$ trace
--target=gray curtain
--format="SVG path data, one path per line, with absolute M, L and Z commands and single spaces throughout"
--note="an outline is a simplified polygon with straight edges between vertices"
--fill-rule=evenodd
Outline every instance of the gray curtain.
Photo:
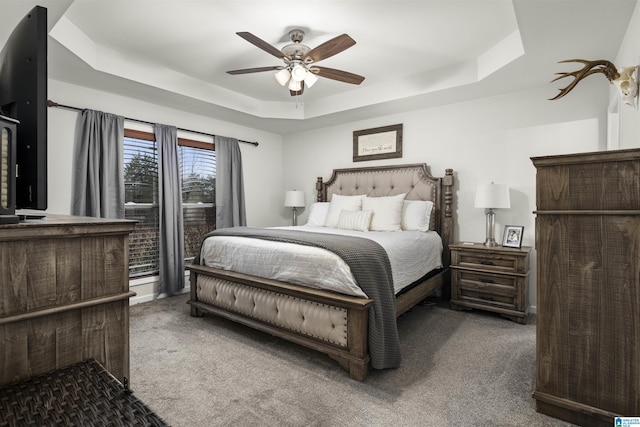
M 231 138 L 215 136 L 214 141 L 216 153 L 216 228 L 220 229 L 223 228 L 246 225 L 246 218 L 242 164 L 241 154 L 238 140 Z
M 155 124 L 154 129 L 158 152 L 158 182 L 159 204 L 159 293 L 172 295 L 184 288 L 184 241 L 183 218 L 181 191 L 181 178 L 179 166 L 177 135 L 177 127 Z
M 124 133 L 124 117 L 93 110 L 83 110 L 79 115 L 76 126 L 73 165 L 71 213 L 75 215 L 109 218 L 125 218 L 124 206 L 125 200 L 123 155 Z

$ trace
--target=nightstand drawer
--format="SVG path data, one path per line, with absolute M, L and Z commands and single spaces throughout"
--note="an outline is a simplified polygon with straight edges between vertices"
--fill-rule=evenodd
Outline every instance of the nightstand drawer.
M 502 253 L 495 253 L 491 254 L 468 251 L 456 251 L 456 259 L 452 263 L 454 266 L 468 268 L 476 270 L 481 270 L 494 271 L 504 273 L 522 273 L 526 272 L 523 261 L 523 256 L 514 255 Z
M 517 307 L 518 288 L 517 287 L 519 278 L 514 276 L 493 275 L 459 270 L 454 273 L 457 286 L 457 292 L 456 299 L 479 302 L 496 306 L 513 309 Z
M 528 295 L 529 255 L 532 247 L 512 248 L 484 246 L 483 244 L 456 243 L 449 246 L 451 253 L 451 307 L 456 310 L 467 309 L 479 309 L 496 312 L 519 323 L 526 323 L 529 308 Z

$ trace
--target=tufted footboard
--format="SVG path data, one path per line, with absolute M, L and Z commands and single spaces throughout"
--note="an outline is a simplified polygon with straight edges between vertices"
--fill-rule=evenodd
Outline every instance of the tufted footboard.
M 332 293 L 203 266 L 188 266 L 191 273 L 191 314 L 196 317 L 206 312 L 227 318 L 324 353 L 336 360 L 349 372 L 351 378 L 362 381 L 366 378 L 369 363 L 368 344 L 368 309 L 373 300 Z

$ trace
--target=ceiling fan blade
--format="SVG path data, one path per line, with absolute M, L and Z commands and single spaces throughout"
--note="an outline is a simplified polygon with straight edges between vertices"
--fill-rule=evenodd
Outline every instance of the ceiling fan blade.
M 310 71 L 315 74 L 322 77 L 331 79 L 347 83 L 359 85 L 365 78 L 362 76 L 344 71 L 325 67 L 319 67 L 315 66 L 310 68 Z
M 351 37 L 346 34 L 342 34 L 322 44 L 311 50 L 305 55 L 303 56 L 303 60 L 307 63 L 317 62 L 335 55 L 343 51 L 356 44 L 356 43 Z
M 227 71 L 228 74 L 236 75 L 240 74 L 244 74 L 261 72 L 279 70 L 283 68 L 282 66 L 272 66 L 270 67 L 260 67 L 254 68 L 242 69 Z
M 281 51 L 267 42 L 248 32 L 237 32 L 236 34 L 243 38 L 254 45 L 268 53 L 278 58 L 290 60 L 291 59 Z

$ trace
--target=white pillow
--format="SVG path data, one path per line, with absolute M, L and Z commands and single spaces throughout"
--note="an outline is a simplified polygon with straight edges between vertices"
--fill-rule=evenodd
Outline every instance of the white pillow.
M 370 231 L 401 231 L 401 224 L 403 203 L 406 193 L 393 196 L 377 197 L 369 197 L 365 196 L 362 201 L 362 210 L 373 210 L 373 214 L 370 227 Z
M 316 202 L 311 204 L 308 218 L 307 225 L 320 226 L 325 226 L 326 220 L 329 210 L 330 206 L 330 202 Z
M 331 199 L 329 211 L 325 223 L 326 227 L 336 228 L 338 223 L 339 217 L 342 211 L 342 210 L 355 211 L 360 211 L 362 207 L 362 200 L 363 196 L 360 195 L 356 196 L 345 196 L 333 194 Z
M 365 211 L 353 211 L 343 210 L 340 215 L 338 221 L 337 228 L 340 229 L 362 231 L 368 231 L 372 216 L 373 212 L 369 210 Z
M 433 209 L 433 201 L 409 200 L 405 200 L 403 204 L 402 219 L 402 229 L 406 231 L 429 231 L 431 214 Z

